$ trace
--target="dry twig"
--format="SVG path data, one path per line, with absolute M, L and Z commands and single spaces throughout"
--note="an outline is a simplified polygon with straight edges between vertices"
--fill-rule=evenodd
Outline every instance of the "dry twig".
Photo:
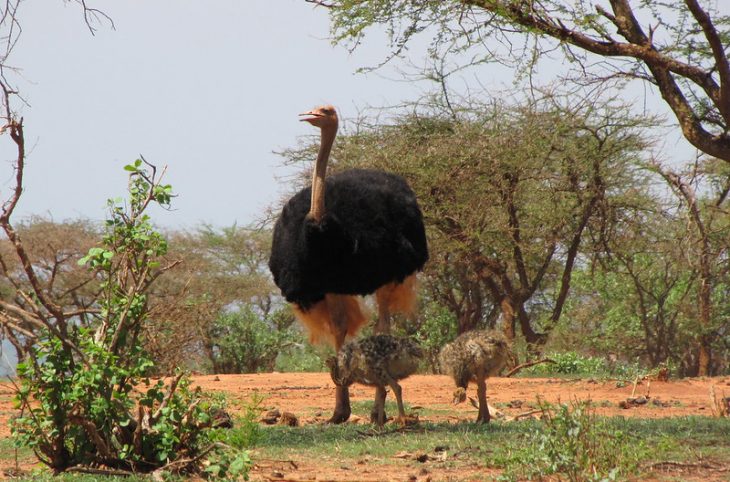
M 557 363 L 553 360 L 548 358 L 544 358 L 539 360 L 528 362 L 518 365 L 505 374 L 504 377 L 510 377 L 517 373 L 521 370 L 538 364 L 545 363 Z

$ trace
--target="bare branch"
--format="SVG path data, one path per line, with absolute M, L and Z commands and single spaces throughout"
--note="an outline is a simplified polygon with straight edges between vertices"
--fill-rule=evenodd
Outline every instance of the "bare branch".
M 556 363 L 554 360 L 547 358 L 542 359 L 524 363 L 516 366 L 504 375 L 504 377 L 510 377 L 514 375 L 523 369 L 539 364 L 546 363 Z
M 86 0 L 77 0 L 81 5 L 83 10 L 84 20 L 91 34 L 95 35 L 97 29 L 93 26 L 93 22 L 100 23 L 104 21 L 108 22 L 112 30 L 115 30 L 115 25 L 112 18 L 101 10 L 94 8 L 88 6 Z

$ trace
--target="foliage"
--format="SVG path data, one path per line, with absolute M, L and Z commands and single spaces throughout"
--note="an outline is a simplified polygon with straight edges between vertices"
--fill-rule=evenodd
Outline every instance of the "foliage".
M 261 417 L 262 407 L 265 397 L 255 392 L 245 403 L 242 408 L 242 414 L 236 418 L 235 430 L 225 430 L 219 429 L 211 431 L 210 438 L 214 441 L 222 442 L 231 447 L 242 450 L 256 447 L 264 436 L 262 427 L 259 420 Z
M 276 312 L 269 317 L 263 317 L 257 313 L 249 306 L 245 306 L 238 310 L 221 314 L 210 327 L 210 338 L 214 348 L 213 368 L 215 373 L 256 373 L 262 371 L 272 371 L 275 365 L 276 360 L 281 351 L 293 344 L 293 335 L 287 328 L 276 324 L 275 319 L 284 315 Z
M 535 365 L 524 369 L 520 372 L 520 376 L 562 376 L 566 375 L 588 377 L 612 377 L 624 380 L 633 380 L 636 376 L 647 373 L 639 365 L 613 362 L 604 357 L 585 356 L 573 351 L 548 353 L 544 356 L 556 362 Z
M 614 428 L 604 420 L 597 418 L 587 402 L 575 402 L 570 405 L 562 404 L 553 406 L 542 401 L 540 407 L 543 413 L 542 424 L 531 432 L 527 439 L 527 445 L 513 452 L 499 462 L 505 466 L 505 473 L 501 476 L 501 480 L 517 480 L 537 478 L 554 475 L 563 476 L 568 480 L 577 482 L 590 481 L 606 481 L 622 479 L 637 472 L 639 461 L 648 454 L 648 449 L 640 440 L 626 432 Z
M 331 346 L 325 345 L 314 345 L 308 342 L 305 335 L 302 331 L 293 332 L 293 344 L 279 354 L 276 359 L 275 370 L 279 372 L 317 372 L 328 371 L 324 361 L 333 354 Z
M 439 365 L 438 358 L 441 348 L 454 339 L 457 335 L 457 324 L 453 313 L 443 306 L 431 303 L 424 307 L 418 318 L 420 322 L 414 327 L 416 332 L 412 335 L 418 342 L 423 349 L 426 355 L 425 360 L 428 365 L 428 369 L 433 373 L 439 373 Z
M 259 420 L 261 413 L 261 404 L 264 398 L 255 393 L 243 408 L 243 415 L 236 420 L 236 430 L 226 429 L 211 430 L 208 435 L 211 441 L 222 444 L 227 449 L 217 451 L 206 462 L 205 473 L 216 479 L 223 478 L 235 480 L 241 478 L 248 480 L 248 473 L 253 466 L 248 449 L 255 447 L 262 436 Z
M 172 265 L 162 266 L 160 260 L 167 250 L 167 241 L 153 227 L 145 211 L 152 202 L 167 208 L 173 196 L 171 187 L 161 183 L 154 167 L 138 160 L 124 168 L 129 172 L 129 198 L 125 206 L 121 200 L 109 200 L 109 215 L 101 245 L 93 248 L 78 262 L 92 270 L 99 281 L 100 294 L 94 310 L 86 313 L 94 319 L 87 325 L 70 325 L 67 331 L 44 330 L 18 368 L 20 384 L 16 399 L 22 414 L 13 423 L 13 431 L 19 444 L 31 447 L 40 460 L 58 473 L 73 467 L 93 465 L 144 473 L 166 466 L 182 471 L 196 470 L 199 458 L 216 448 L 206 447 L 205 429 L 216 424 L 212 414 L 222 409 L 219 401 L 208 399 L 196 390 L 190 390 L 188 380 L 182 373 L 165 383 L 162 379 L 153 384 L 147 376 L 154 364 L 144 350 L 140 336 L 144 324 L 148 323 L 148 291 L 159 275 Z
M 212 371 L 217 353 L 211 336 L 215 331 L 213 325 L 219 317 L 236 310 L 252 310 L 266 318 L 272 315 L 279 303 L 278 292 L 273 284 L 266 265 L 270 243 L 269 231 L 237 226 L 218 228 L 204 225 L 190 232 L 169 232 L 170 251 L 165 258 L 169 260 L 182 259 L 183 263 L 159 278 L 150 297 L 150 310 L 157 323 L 145 327 L 145 348 L 152 354 L 160 371 L 167 372 L 180 366 L 203 371 Z

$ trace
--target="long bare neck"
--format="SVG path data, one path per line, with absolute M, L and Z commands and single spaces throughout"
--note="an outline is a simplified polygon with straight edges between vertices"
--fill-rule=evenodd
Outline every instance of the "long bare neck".
M 321 140 L 320 147 L 312 177 L 311 202 L 309 217 L 317 222 L 321 221 L 325 213 L 325 181 L 327 165 L 332 146 L 336 137 L 337 127 L 332 128 L 323 128 L 321 131 Z

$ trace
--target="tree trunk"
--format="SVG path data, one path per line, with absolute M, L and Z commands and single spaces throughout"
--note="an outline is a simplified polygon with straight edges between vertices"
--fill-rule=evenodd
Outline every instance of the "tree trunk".
M 701 329 L 707 330 L 710 325 L 711 319 L 711 284 L 708 264 L 705 260 L 701 269 L 701 274 L 699 294 L 699 301 L 700 321 Z M 711 368 L 711 337 L 705 333 L 702 333 L 699 338 L 698 371 L 698 376 L 709 376 Z

